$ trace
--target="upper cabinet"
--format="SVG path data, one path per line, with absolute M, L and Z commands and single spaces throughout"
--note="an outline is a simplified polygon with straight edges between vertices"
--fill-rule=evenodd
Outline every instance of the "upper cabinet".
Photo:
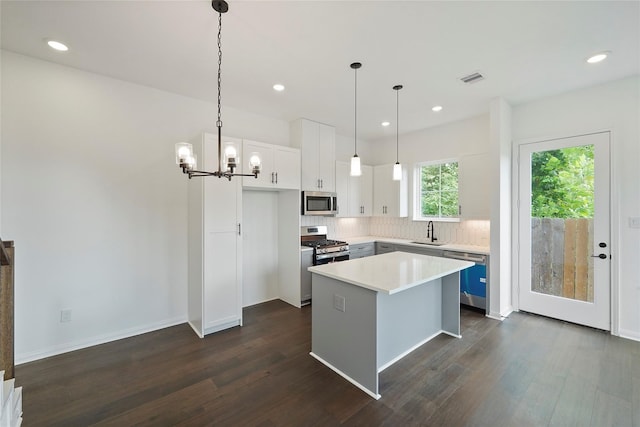
M 301 148 L 301 189 L 304 191 L 320 191 L 335 192 L 335 128 L 330 126 L 305 119 L 299 119 L 291 123 L 290 128 L 291 142 L 293 146 Z
M 393 164 L 387 165 L 373 166 L 373 187 L 375 190 L 373 198 L 373 216 L 404 217 L 408 217 L 408 189 L 407 172 L 404 166 L 402 170 L 402 179 L 398 181 L 393 180 Z
M 466 220 L 490 220 L 489 167 L 489 153 L 483 153 L 481 154 L 466 155 L 459 158 L 459 186 L 458 184 L 460 211 L 460 218 Z
M 372 216 L 373 202 L 373 167 L 365 165 L 361 165 L 362 175 L 356 177 L 350 176 L 350 164 L 345 162 L 338 162 L 336 164 L 336 190 L 339 210 L 337 216 L 340 217 L 364 217 Z
M 243 187 L 248 188 L 261 188 L 277 190 L 294 189 L 300 189 L 300 151 L 296 148 L 274 145 L 253 141 L 243 140 L 243 155 L 245 159 L 242 165 L 248 165 L 248 160 L 252 153 L 259 153 L 261 160 L 261 171 L 257 178 L 251 177 L 243 177 Z M 248 166 L 244 173 L 249 173 Z

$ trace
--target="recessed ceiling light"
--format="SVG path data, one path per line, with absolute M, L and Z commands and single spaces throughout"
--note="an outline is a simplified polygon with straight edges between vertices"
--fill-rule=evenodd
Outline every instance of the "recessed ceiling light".
M 380 124 L 384 127 L 386 127 L 390 125 L 390 122 L 386 121 L 385 121 Z
M 58 51 L 68 51 L 68 47 L 64 44 L 60 42 L 53 40 L 47 40 L 47 44 L 53 49 L 57 50 Z
M 591 56 L 585 61 L 591 64 L 594 64 L 602 61 L 608 57 L 608 55 L 612 52 L 606 51 L 605 52 L 601 52 Z
M 432 107 L 432 111 L 435 112 L 440 112 L 443 108 L 443 107 L 439 105 L 435 105 L 437 106 Z
M 273 89 L 277 91 L 283 91 L 285 88 L 285 86 L 281 84 L 275 84 L 274 86 L 273 84 Z

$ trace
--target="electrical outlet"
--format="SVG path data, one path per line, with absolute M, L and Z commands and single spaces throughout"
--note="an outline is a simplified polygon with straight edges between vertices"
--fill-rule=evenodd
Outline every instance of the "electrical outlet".
M 334 307 L 335 309 L 342 312 L 345 312 L 346 301 L 345 297 L 336 294 L 335 293 L 333 297 Z
M 70 309 L 64 309 L 66 310 L 61 310 L 60 315 L 60 322 L 62 323 L 66 323 L 71 322 L 71 318 L 72 310 Z
M 632 228 L 640 228 L 640 217 L 629 217 L 629 227 Z

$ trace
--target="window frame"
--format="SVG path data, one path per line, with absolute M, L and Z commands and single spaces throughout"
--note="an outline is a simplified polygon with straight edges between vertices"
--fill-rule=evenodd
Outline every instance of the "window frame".
M 415 163 L 413 169 L 414 180 L 413 185 L 413 208 L 413 221 L 420 221 L 457 222 L 461 222 L 461 217 L 459 213 L 460 201 L 460 162 L 458 157 L 452 158 L 434 160 L 419 162 Z M 440 165 L 448 163 L 457 163 L 458 167 L 457 194 L 458 192 L 458 215 L 450 217 L 436 216 L 422 216 L 421 208 L 422 204 L 421 197 L 422 188 L 421 175 L 421 167 L 428 166 Z

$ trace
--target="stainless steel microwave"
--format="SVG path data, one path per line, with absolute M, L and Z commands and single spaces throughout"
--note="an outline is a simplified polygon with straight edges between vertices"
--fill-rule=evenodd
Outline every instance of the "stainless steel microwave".
M 338 212 L 337 197 L 336 193 L 328 192 L 302 191 L 302 204 L 301 215 L 335 216 Z

